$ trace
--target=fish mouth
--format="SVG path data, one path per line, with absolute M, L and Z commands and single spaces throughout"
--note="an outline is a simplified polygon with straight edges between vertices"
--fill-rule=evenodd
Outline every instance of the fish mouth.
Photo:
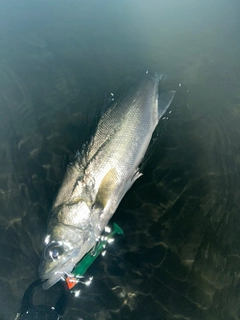
M 53 270 L 50 272 L 49 273 L 40 275 L 41 280 L 45 282 L 42 283 L 42 288 L 45 290 L 49 289 L 52 286 L 60 280 L 65 280 L 66 277 L 70 274 L 74 267 L 74 264 L 67 264 L 67 266 L 66 267 L 66 262 L 64 265 L 57 268 L 57 270 Z
M 54 260 L 54 258 L 50 256 L 51 260 L 43 253 L 41 262 L 39 268 L 39 275 L 41 280 L 43 281 L 42 286 L 43 289 L 46 290 L 62 279 L 64 281 L 71 273 L 75 266 L 77 262 L 81 260 L 84 255 L 89 251 L 94 244 L 95 240 L 93 241 L 85 241 L 79 248 L 79 244 L 77 247 L 72 246 L 72 247 L 65 245 L 63 253 L 60 255 L 59 259 Z
M 55 271 L 52 271 L 45 275 L 41 276 L 41 278 L 44 282 L 42 284 L 42 288 L 45 290 L 49 289 L 51 287 L 60 280 L 65 280 L 65 279 L 71 272 L 74 267 L 74 265 L 73 265 L 66 269 L 66 267 L 59 268 Z

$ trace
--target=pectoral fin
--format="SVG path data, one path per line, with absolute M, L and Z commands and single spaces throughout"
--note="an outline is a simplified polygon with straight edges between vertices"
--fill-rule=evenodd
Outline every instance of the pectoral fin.
M 106 205 L 108 200 L 111 196 L 111 195 L 115 188 L 117 184 L 118 179 L 118 175 L 115 169 L 110 169 L 104 177 L 100 184 L 94 205 L 94 208 L 97 209 L 103 210 Z

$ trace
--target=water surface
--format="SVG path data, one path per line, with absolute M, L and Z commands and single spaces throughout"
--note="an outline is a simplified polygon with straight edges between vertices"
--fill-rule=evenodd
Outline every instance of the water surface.
M 171 110 L 157 128 L 158 138 L 143 175 L 126 195 L 112 220 L 118 223 L 126 233 L 110 247 L 105 258 L 98 258 L 87 274 L 95 276 L 92 285 L 82 289 L 79 299 L 71 295 L 64 319 L 84 320 L 131 319 L 231 320 L 240 318 L 239 287 L 240 252 L 239 184 L 240 98 L 240 48 L 239 44 L 240 26 L 240 10 L 238 1 L 230 0 L 136 1 L 132 0 L 114 1 L 72 1 L 2 1 L 0 17 L 0 168 L 0 319 L 14 319 L 26 288 L 38 277 L 39 256 L 42 250 L 49 209 L 63 177 L 67 164 L 88 137 L 103 106 L 105 97 L 112 92 L 120 93 L 133 83 L 142 70 L 165 72 L 168 76 L 164 86 L 177 91 Z M 41 297 L 41 303 L 49 303 L 51 297 L 45 292 Z

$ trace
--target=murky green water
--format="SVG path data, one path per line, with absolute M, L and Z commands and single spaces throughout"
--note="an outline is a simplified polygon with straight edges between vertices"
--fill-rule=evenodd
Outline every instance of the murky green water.
M 25 290 L 38 276 L 37 271 L 45 233 L 48 213 L 68 163 L 87 138 L 103 104 L 106 94 L 118 92 L 132 84 L 142 69 L 168 73 L 167 87 L 178 90 L 167 119 L 162 120 L 157 130 L 160 134 L 154 150 L 142 177 L 127 194 L 113 218 L 124 230 L 126 236 L 119 238 L 109 249 L 106 257 L 98 259 L 87 273 L 95 277 L 91 286 L 82 289 L 80 297 L 70 296 L 64 319 L 84 320 L 133 319 L 229 320 L 240 319 L 240 293 L 239 289 L 240 265 L 240 186 L 239 182 L 240 168 L 240 4 L 234 0 L 132 1 L 93 1 L 2 1 L 0 16 L 0 246 L 0 319 L 14 319 L 20 308 L 20 303 Z M 49 303 L 50 296 L 46 291 L 36 303 Z

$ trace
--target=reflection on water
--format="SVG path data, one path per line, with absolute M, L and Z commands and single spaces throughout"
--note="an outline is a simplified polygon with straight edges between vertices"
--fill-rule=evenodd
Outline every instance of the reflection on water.
M 105 258 L 98 258 L 87 274 L 95 276 L 92 285 L 81 289 L 80 298 L 70 297 L 65 319 L 208 319 L 215 320 L 238 319 L 240 315 L 239 288 L 240 253 L 239 220 L 239 161 L 240 122 L 239 5 L 238 1 L 138 1 L 118 1 L 27 2 L 5 3 L 1 11 L 0 36 L 2 45 L 0 49 L 0 232 L 0 319 L 14 319 L 26 288 L 38 277 L 37 270 L 45 232 L 48 212 L 64 173 L 66 165 L 88 136 L 100 110 L 106 93 L 114 92 L 131 84 L 140 71 L 148 69 L 168 73 L 167 86 L 178 91 L 167 120 L 163 120 L 157 130 L 161 134 L 142 177 L 127 194 L 113 218 L 124 229 L 125 235 L 112 245 Z M 49 299 L 47 292 L 40 300 L 47 303 Z

